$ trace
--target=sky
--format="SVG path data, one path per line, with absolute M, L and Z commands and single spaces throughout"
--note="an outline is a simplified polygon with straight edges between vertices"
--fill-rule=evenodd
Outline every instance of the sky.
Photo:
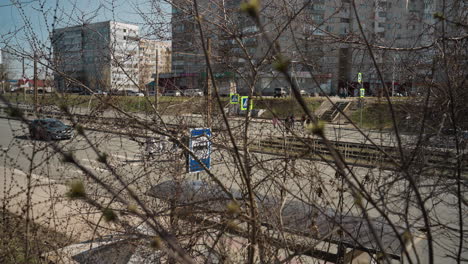
M 146 26 L 146 20 L 138 13 L 143 12 L 153 21 L 157 19 L 150 2 L 163 2 L 156 0 L 0 0 L 0 48 L 4 48 L 10 46 L 25 52 L 31 52 L 33 43 L 41 43 L 34 48 L 43 50 L 49 45 L 48 38 L 53 26 L 56 28 L 78 25 L 84 21 L 93 22 L 98 22 L 110 20 L 127 23 L 139 24 L 141 32 L 151 38 L 158 38 L 154 35 L 151 35 L 152 30 Z M 164 3 L 161 10 L 166 14 L 170 13 L 170 6 Z M 12 67 L 17 70 L 22 67 L 17 63 Z M 162 21 L 169 24 L 169 15 Z M 31 62 L 26 62 L 27 67 Z

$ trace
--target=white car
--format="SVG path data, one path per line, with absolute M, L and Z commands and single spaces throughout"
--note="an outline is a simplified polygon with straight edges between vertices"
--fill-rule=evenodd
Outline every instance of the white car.
M 144 95 L 143 93 L 131 90 L 126 90 L 126 94 L 129 96 L 136 96 L 143 97 Z
M 183 90 L 184 96 L 203 96 L 203 92 L 199 89 L 188 89 L 184 91 Z
M 305 97 L 310 96 L 310 93 L 305 90 L 300 90 L 300 95 Z
M 162 95 L 167 96 L 181 96 L 181 93 L 179 91 L 175 90 L 169 90 L 167 91 Z

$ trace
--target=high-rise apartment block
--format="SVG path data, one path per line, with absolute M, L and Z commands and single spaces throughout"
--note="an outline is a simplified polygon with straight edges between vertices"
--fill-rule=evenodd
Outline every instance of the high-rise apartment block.
M 211 38 L 211 59 L 219 76 L 235 78 L 239 89 L 248 89 L 249 85 L 244 81 L 256 75 L 255 91 L 259 92 L 263 89 L 288 85 L 285 79 L 271 68 L 274 58 L 272 49 L 279 46 L 282 54 L 290 59 L 290 73 L 300 88 L 313 92 L 356 94 L 358 86 L 357 81 L 357 73 L 362 73 L 364 85 L 370 93 L 378 93 L 382 86 L 381 80 L 374 64 L 378 65 L 386 85 L 394 84 L 410 87 L 418 82 L 418 75 L 424 75 L 431 60 L 431 53 L 429 49 L 411 49 L 430 44 L 436 38 L 437 24 L 434 14 L 443 10 L 457 14 L 467 7 L 459 1 L 415 0 L 355 0 L 356 14 L 351 1 L 299 0 L 287 1 L 269 0 L 262 1 L 260 19 L 263 29 L 261 30 L 252 18 L 240 11 L 241 0 L 224 1 L 220 0 L 198 0 L 199 15 L 206 39 Z M 175 0 L 173 5 L 172 28 L 172 70 L 179 86 L 198 87 L 205 85 L 205 61 L 193 1 L 189 0 Z M 362 30 L 372 50 L 372 57 L 362 35 Z M 414 67 L 413 74 L 408 74 L 403 68 Z
M 166 43 L 142 39 L 139 35 L 139 26 L 111 21 L 102 22 L 63 28 L 54 30 L 51 38 L 54 52 L 54 61 L 58 72 L 54 75 L 57 89 L 64 90 L 74 87 L 80 87 L 80 83 L 94 90 L 132 90 L 145 89 L 145 84 L 150 81 L 151 77 L 155 72 L 156 49 L 160 51 L 159 68 L 160 72 L 167 72 L 170 68 L 170 48 Z
M 160 41 L 144 39 L 141 39 L 139 43 L 139 50 L 140 54 L 139 69 L 140 74 L 139 78 L 140 82 L 140 87 L 143 87 L 149 83 L 154 80 L 154 75 L 156 72 L 156 66 L 157 68 L 157 74 L 166 74 L 171 72 L 171 43 L 169 42 Z

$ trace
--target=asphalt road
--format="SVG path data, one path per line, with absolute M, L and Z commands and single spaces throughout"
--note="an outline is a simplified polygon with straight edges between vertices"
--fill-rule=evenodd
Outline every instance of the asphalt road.
M 87 185 L 87 190 L 95 197 L 112 198 L 73 164 L 63 162 L 60 154 L 55 152 L 49 144 L 56 144 L 66 152 L 72 153 L 78 163 L 93 172 L 96 177 L 115 189 L 122 189 L 122 184 L 117 181 L 120 179 L 148 201 L 152 199 L 144 195 L 151 186 L 168 179 L 205 179 L 210 180 L 206 173 L 190 174 L 185 173 L 184 159 L 180 154 L 170 152 L 159 155 L 153 160 L 147 161 L 142 156 L 144 147 L 128 137 L 107 133 L 86 130 L 86 137 L 78 136 L 70 140 L 48 142 L 29 139 L 27 128 L 17 120 L 0 119 L 0 145 L 1 149 L 0 166 L 11 170 L 15 169 L 28 173 L 31 169 L 35 180 L 63 185 L 74 179 L 82 179 Z M 337 208 L 339 181 L 335 176 L 334 168 L 320 162 L 303 160 L 290 161 L 286 162 L 278 157 L 261 154 L 254 154 L 254 163 L 251 167 L 258 192 L 268 192 L 282 185 L 288 189 L 287 198 L 300 197 L 314 200 L 322 205 Z M 428 187 L 421 187 L 421 191 L 429 192 L 442 187 L 447 188 L 445 193 L 440 192 L 438 197 L 430 198 L 427 203 L 433 205 L 432 215 L 456 228 L 457 215 L 454 204 L 454 198 L 450 193 L 449 183 L 428 179 L 420 182 Z M 215 149 L 213 153 L 213 173 L 228 187 L 237 188 L 243 184 L 232 158 L 225 150 Z M 384 182 L 374 182 L 368 187 L 377 199 L 401 192 L 406 187 L 397 182 L 390 185 Z M 437 234 L 439 239 L 436 250 L 440 263 L 449 263 L 443 256 L 447 247 L 456 248 L 456 235 L 448 236 L 446 230 L 441 229 Z M 353 168 L 360 180 L 368 175 L 372 178 L 384 180 L 394 175 L 390 172 L 376 169 Z M 98 156 L 92 147 L 98 148 L 100 153 L 106 153 L 114 169 L 112 173 L 97 161 Z M 346 191 L 343 199 L 349 208 L 353 208 L 354 198 Z M 396 202 L 393 206 L 396 213 L 389 212 L 389 214 L 396 215 L 401 212 L 401 204 Z M 407 212 L 416 219 L 420 213 L 416 207 Z M 376 211 L 369 207 L 369 214 L 377 216 Z M 217 139 L 221 142 L 230 142 L 221 136 Z M 380 190 L 380 186 L 391 186 L 384 191 Z M 318 196 L 318 184 L 321 188 L 322 196 Z M 298 176 L 294 178 L 288 178 L 293 173 Z M 413 194 L 409 193 L 411 199 Z

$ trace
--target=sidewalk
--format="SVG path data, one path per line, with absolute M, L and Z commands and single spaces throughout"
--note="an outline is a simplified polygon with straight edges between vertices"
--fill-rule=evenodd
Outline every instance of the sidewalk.
M 68 190 L 67 186 L 55 183 L 54 181 L 39 175 L 33 174 L 31 177 L 31 196 L 30 217 L 35 223 L 47 228 L 64 234 L 77 241 L 87 240 L 100 235 L 105 235 L 109 233 L 108 227 L 101 221 L 101 228 L 95 228 L 102 214 L 94 208 L 90 208 L 80 201 L 73 201 L 64 196 Z M 27 175 L 22 171 L 12 168 L 8 168 L 0 166 L 0 199 L 4 208 L 9 211 L 26 219 L 27 191 Z

